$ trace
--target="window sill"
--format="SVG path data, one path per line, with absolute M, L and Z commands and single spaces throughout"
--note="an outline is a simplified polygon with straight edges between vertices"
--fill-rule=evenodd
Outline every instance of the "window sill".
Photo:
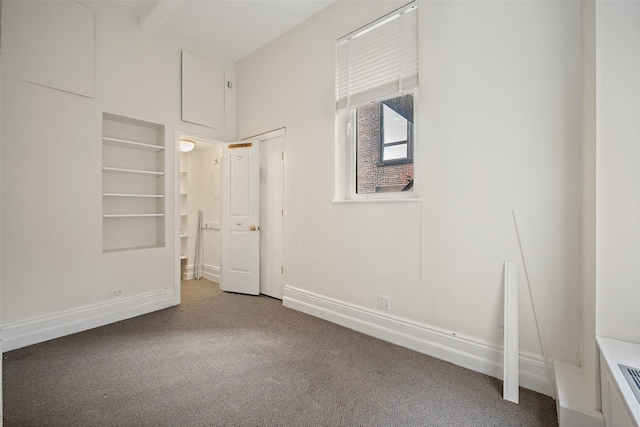
M 339 204 L 349 204 L 356 203 L 354 204 L 363 203 L 413 203 L 422 202 L 421 198 L 417 197 L 405 197 L 403 198 L 381 198 L 359 199 L 335 199 L 331 200 L 332 203 Z

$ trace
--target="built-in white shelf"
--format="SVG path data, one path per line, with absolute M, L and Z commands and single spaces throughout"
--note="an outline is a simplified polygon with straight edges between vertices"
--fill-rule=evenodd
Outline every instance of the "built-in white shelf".
M 165 151 L 165 129 L 163 125 L 107 113 L 102 114 L 102 194 L 103 252 L 113 252 L 164 247 L 165 243 L 166 180 L 165 171 L 166 166 Z
M 134 194 L 112 193 L 103 193 L 104 198 L 105 197 L 131 197 L 152 198 L 164 198 L 165 196 L 161 194 Z
M 143 217 L 164 217 L 164 214 L 160 213 L 149 213 L 147 214 L 105 214 L 104 213 L 103 218 L 124 218 Z
M 179 205 L 178 207 L 180 214 L 180 249 L 181 271 L 181 279 L 187 279 L 187 271 L 189 239 L 187 231 L 188 229 L 188 195 L 189 191 L 188 186 L 188 161 L 189 157 L 187 153 L 180 152 L 180 168 L 179 190 L 180 196 L 178 201 Z
M 136 250 L 153 249 L 164 247 L 161 245 L 148 245 L 146 246 L 131 247 L 123 248 L 119 248 L 113 249 L 103 250 L 104 253 L 112 253 L 126 251 Z
M 135 174 L 147 175 L 160 176 L 164 176 L 164 172 L 158 171 L 151 171 L 131 169 L 127 169 L 110 167 L 103 166 L 103 171 L 108 172 L 122 173 Z
M 115 138 L 107 137 L 103 137 L 103 144 L 122 148 L 127 148 L 143 150 L 155 151 L 159 151 L 164 150 L 164 147 L 159 145 L 150 144 L 133 141 Z

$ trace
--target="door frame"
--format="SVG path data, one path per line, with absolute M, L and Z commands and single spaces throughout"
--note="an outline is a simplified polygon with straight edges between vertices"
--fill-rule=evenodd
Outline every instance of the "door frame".
M 174 226 L 174 301 L 175 305 L 181 304 L 180 245 L 180 140 L 183 136 L 209 143 L 220 144 L 225 144 L 225 142 L 214 138 L 176 129 L 174 133 Z M 268 140 L 279 136 L 283 136 L 283 150 L 284 154 L 283 165 L 283 202 L 285 214 L 285 218 L 288 211 L 287 206 L 286 186 L 287 180 L 287 169 L 286 164 L 287 160 L 286 149 L 287 145 L 286 134 L 286 127 L 282 127 L 274 130 L 262 133 L 249 137 L 243 138 L 242 141 L 249 140 L 257 140 L 261 143 Z M 287 282 L 287 247 L 286 243 L 287 229 L 287 221 L 285 220 L 283 224 L 283 234 L 282 238 L 283 246 L 283 257 L 284 279 L 285 287 Z
M 286 189 L 287 177 L 286 158 L 287 160 L 286 149 L 287 145 L 286 140 L 286 127 L 282 127 L 277 129 L 247 137 L 242 139 L 242 141 L 246 141 L 250 140 L 257 141 L 261 144 L 265 143 L 271 139 L 282 137 L 283 141 L 283 161 L 282 165 L 283 169 L 283 177 L 282 200 L 284 213 L 283 218 L 282 245 L 282 258 L 283 278 L 283 286 L 286 286 L 287 280 L 287 268 L 286 263 L 287 257 L 286 246 L 287 226 L 286 215 L 288 211 L 287 206 Z M 264 155 L 265 151 L 263 148 L 261 156 L 261 170 L 263 167 Z M 262 261 L 262 250 L 260 256 Z M 260 207 L 262 210 L 262 202 Z
M 181 153 L 180 148 L 180 141 L 181 137 L 187 137 L 196 141 L 200 141 L 209 144 L 216 144 L 221 145 L 225 142 L 213 138 L 185 131 L 176 130 L 174 133 L 174 224 L 174 246 L 173 250 L 174 268 L 174 304 L 178 306 L 181 302 L 181 266 L 180 253 L 181 249 L 180 226 L 181 219 L 180 214 L 180 157 Z

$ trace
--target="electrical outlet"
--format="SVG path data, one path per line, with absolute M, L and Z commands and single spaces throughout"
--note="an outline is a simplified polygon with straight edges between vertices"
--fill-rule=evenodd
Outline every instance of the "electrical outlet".
M 116 288 L 118 289 L 113 289 L 110 291 L 110 295 L 111 297 L 118 296 L 124 294 L 124 289 L 122 288 Z
M 500 340 L 504 340 L 504 322 L 503 324 L 502 322 L 498 324 L 498 335 Z
M 390 309 L 390 298 L 386 296 L 378 295 L 378 301 L 377 305 L 380 309 L 389 311 Z

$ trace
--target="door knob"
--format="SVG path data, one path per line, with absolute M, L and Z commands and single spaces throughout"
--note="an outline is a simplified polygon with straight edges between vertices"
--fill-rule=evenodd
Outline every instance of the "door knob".
M 255 231 L 259 229 L 259 227 L 254 226 L 250 226 L 249 230 L 251 231 Z

